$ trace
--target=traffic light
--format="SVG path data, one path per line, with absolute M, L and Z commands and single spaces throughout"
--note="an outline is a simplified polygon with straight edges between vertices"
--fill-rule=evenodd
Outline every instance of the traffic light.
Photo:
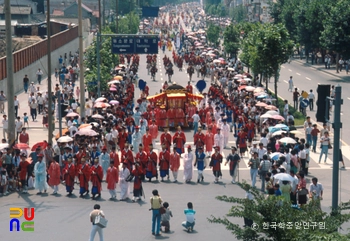
M 329 103 L 329 99 L 327 97 L 331 96 L 330 95 L 330 90 L 331 86 L 329 85 L 323 85 L 319 84 L 317 90 L 318 95 L 316 104 L 317 106 L 317 111 L 316 116 L 317 122 L 323 122 L 323 123 L 329 120 L 329 108 L 330 106 L 328 105 L 328 109 L 326 104 L 328 100 L 328 104 Z

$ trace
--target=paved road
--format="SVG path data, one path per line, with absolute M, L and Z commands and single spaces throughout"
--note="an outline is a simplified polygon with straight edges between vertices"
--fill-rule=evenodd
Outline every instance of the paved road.
M 278 90 L 278 94 L 284 98 L 288 100 L 289 103 L 293 103 L 292 98 L 292 93 L 288 91 L 288 81 L 290 76 L 293 76 L 293 80 L 294 84 L 299 90 L 300 93 L 303 90 L 308 92 L 311 88 L 315 94 L 317 100 L 317 88 L 318 84 L 326 84 L 335 85 L 340 84 L 342 87 L 342 96 L 344 103 L 341 108 L 342 108 L 342 112 L 341 117 L 343 124 L 342 134 L 341 139 L 345 142 L 342 144 L 346 145 L 350 144 L 350 136 L 345 134 L 350 131 L 350 126 L 346 124 L 350 121 L 350 113 L 347 109 L 347 107 L 350 103 L 350 97 L 349 92 L 350 84 L 350 76 L 347 76 L 343 70 L 340 74 L 335 74 L 335 70 L 327 71 L 320 71 L 324 69 L 320 66 L 312 66 L 312 67 L 308 64 L 303 63 L 299 61 L 293 61 L 289 64 L 284 64 L 281 69 L 279 86 Z M 314 120 L 316 120 L 316 112 L 317 106 L 315 105 L 314 111 L 307 110 L 307 114 Z M 273 83 L 271 83 L 271 87 L 273 90 Z M 332 122 L 332 115 L 331 120 Z
M 108 200 L 109 195 L 103 183 L 102 200 L 99 201 L 109 220 L 109 226 L 105 231 L 105 240 L 151 240 L 155 239 L 151 234 L 151 214 L 148 210 L 150 205 L 148 201 L 152 190 L 157 188 L 164 200 L 169 202 L 174 215 L 171 221 L 172 234 L 164 234 L 160 239 L 189 240 L 212 240 L 217 239 L 219 234 L 220 240 L 235 240 L 231 234 L 220 225 L 211 224 L 206 220 L 210 215 L 223 216 L 229 209 L 231 205 L 214 200 L 216 195 L 226 195 L 238 197 L 244 197 L 244 192 L 235 185 L 231 184 L 227 168 L 223 166 L 223 178 L 221 184 L 213 184 L 213 175 L 209 169 L 204 172 L 205 182 L 200 184 L 194 183 L 186 184 L 181 181 L 177 184 L 152 182 L 153 183 L 144 183 L 144 189 L 146 193 L 146 201 L 135 203 L 115 201 Z M 92 207 L 96 202 L 89 199 L 82 199 L 75 197 L 66 197 L 64 186 L 60 186 L 59 196 L 53 196 L 49 194 L 40 196 L 35 195 L 35 191 L 31 190 L 28 195 L 14 193 L 6 197 L 1 197 L 0 216 L 0 224 L 1 240 L 26 240 L 45 241 L 49 239 L 53 241 L 66 240 L 87 240 L 90 232 L 90 226 L 88 215 Z M 28 234 L 23 232 L 15 233 L 10 233 L 8 229 L 9 225 L 9 207 L 27 207 L 36 207 L 35 220 L 35 232 Z M 332 169 L 330 168 L 331 160 L 326 161 L 330 163 L 326 165 L 316 163 L 318 154 L 311 154 L 312 161 L 309 168 L 311 176 L 317 176 L 325 188 L 322 208 L 328 211 L 331 204 L 331 181 Z M 141 57 L 139 76 L 147 81 L 150 88 L 150 94 L 154 94 L 161 89 L 161 85 L 166 78 L 162 62 L 163 54 L 159 54 L 158 67 L 159 71 L 155 82 L 151 81 L 146 71 L 145 56 Z M 281 84 L 283 79 L 287 80 L 291 72 L 298 87 L 301 80 L 306 81 L 306 77 L 313 79 L 321 78 L 322 74 L 317 72 L 307 75 L 311 71 L 306 68 L 302 72 L 303 67 L 294 62 L 283 68 L 281 74 Z M 188 201 L 192 201 L 197 211 L 197 218 L 195 232 L 191 234 L 185 233 L 179 224 L 184 220 L 183 210 Z M 349 177 L 349 171 L 340 171 L 341 188 L 341 201 L 346 201 L 350 199 L 350 187 L 344 184 Z M 41 140 L 48 135 L 47 130 L 30 129 L 31 145 Z M 188 77 L 185 72 L 180 72 L 175 67 L 173 80 L 183 86 L 187 85 Z M 246 164 L 248 159 L 246 157 L 240 165 L 240 179 L 250 181 L 249 170 Z M 283 90 L 288 88 L 286 83 L 285 88 L 281 87 L 279 91 L 283 97 L 290 94 Z M 192 132 L 187 131 L 186 136 L 190 144 Z M 231 219 L 236 223 L 243 224 L 243 219 Z M 230 136 L 230 145 L 234 144 L 233 136 Z M 179 180 L 182 180 L 182 168 L 181 166 Z M 315 84 L 311 87 L 305 86 L 306 89 L 315 88 Z M 228 154 L 230 150 L 224 150 L 224 155 Z M 194 74 L 194 84 L 198 79 Z M 140 92 L 136 87 L 136 97 Z M 300 82 L 295 77 L 300 75 Z M 165 52 L 170 57 L 171 52 Z M 350 165 L 346 160 L 346 166 Z M 259 180 L 256 186 L 260 186 Z M 348 228 L 347 224 L 343 228 Z

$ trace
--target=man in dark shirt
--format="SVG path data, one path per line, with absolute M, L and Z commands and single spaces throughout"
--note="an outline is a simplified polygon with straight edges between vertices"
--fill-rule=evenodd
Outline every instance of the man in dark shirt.
M 29 84 L 29 79 L 26 74 L 24 78 L 23 79 L 24 90 L 26 94 L 27 93 Z
M 293 97 L 294 109 L 296 109 L 297 111 L 298 107 L 298 101 L 300 94 L 301 93 L 299 93 L 297 88 L 296 87 L 293 93 Z

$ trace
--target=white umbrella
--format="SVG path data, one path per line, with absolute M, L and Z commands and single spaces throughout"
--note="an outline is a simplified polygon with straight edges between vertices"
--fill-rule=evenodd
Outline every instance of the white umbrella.
M 98 134 L 98 133 L 91 129 L 87 128 L 84 128 L 82 129 L 75 133 L 77 134 L 74 135 L 89 136 L 97 136 Z
M 99 114 L 94 114 L 96 115 L 92 115 L 92 118 L 97 119 L 104 119 L 104 117 L 103 116 Z
M 295 180 L 294 177 L 293 177 L 290 175 L 286 173 L 281 173 L 277 174 L 273 176 L 275 180 L 276 179 L 277 179 L 281 181 L 288 181 L 293 182 Z
M 9 144 L 7 143 L 3 143 L 1 144 L 0 145 L 0 150 L 4 149 L 9 147 Z
M 227 68 L 228 71 L 234 71 L 234 68 L 228 67 L 230 68 Z
M 275 132 L 271 135 L 274 136 L 282 135 L 282 133 L 288 133 L 286 131 L 280 130 Z
M 296 142 L 293 138 L 287 137 L 283 137 L 285 138 L 281 138 L 279 141 L 279 142 L 289 144 L 295 144 Z
M 72 113 L 69 113 L 65 116 L 68 117 L 75 117 L 80 115 L 74 112 L 70 112 Z
M 95 102 L 103 102 L 107 100 L 105 97 L 100 97 L 96 99 Z
M 280 114 L 276 111 L 274 111 L 270 110 L 272 111 L 267 111 L 266 114 L 268 114 L 272 116 L 277 115 L 278 115 Z
M 74 139 L 69 136 L 64 136 L 60 137 L 57 141 L 58 142 L 62 143 L 60 142 L 64 143 L 74 141 L 72 140 Z
M 96 122 L 90 122 L 92 123 L 88 123 L 94 126 L 95 127 L 99 127 L 99 124 Z
M 251 86 L 246 86 L 245 89 L 246 91 L 250 92 L 254 91 L 255 87 Z
M 297 130 L 293 130 L 291 131 L 290 132 L 290 133 L 295 134 L 301 134 L 301 132 Z
M 115 84 L 120 84 L 120 81 L 118 80 L 114 80 L 110 81 L 107 83 L 108 85 Z
M 261 120 L 263 118 L 270 118 L 273 116 L 267 113 L 264 114 L 260 116 Z

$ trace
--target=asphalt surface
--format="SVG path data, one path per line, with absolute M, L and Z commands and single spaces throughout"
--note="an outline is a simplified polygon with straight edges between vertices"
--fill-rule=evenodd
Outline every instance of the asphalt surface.
M 211 224 L 206 219 L 212 215 L 223 217 L 232 205 L 218 201 L 214 197 L 221 195 L 244 197 L 245 193 L 236 185 L 230 183 L 231 179 L 227 167 L 223 167 L 223 178 L 219 184 L 213 184 L 214 178 L 210 169 L 204 170 L 204 183 L 195 183 L 185 184 L 183 180 L 183 168 L 181 167 L 179 173 L 179 183 L 163 182 L 143 183 L 146 199 L 136 203 L 109 200 L 109 195 L 104 182 L 101 200 L 93 201 L 88 198 L 84 199 L 78 198 L 78 184 L 74 191 L 75 195 L 67 198 L 64 185 L 59 186 L 59 195 L 53 196 L 51 188 L 47 194 L 37 195 L 35 190 L 30 190 L 28 194 L 13 193 L 5 197 L 0 197 L 0 240 L 9 241 L 25 240 L 34 241 L 88 240 L 91 226 L 89 219 L 89 214 L 94 204 L 99 202 L 109 221 L 108 227 L 104 231 L 105 240 L 147 240 L 162 239 L 185 240 L 236 240 L 232 234 L 221 225 Z M 347 83 L 305 66 L 293 62 L 282 67 L 279 88 L 279 92 L 282 97 L 291 101 L 291 93 L 287 91 L 288 85 L 283 81 L 288 79 L 290 75 L 294 75 L 294 82 L 297 87 L 307 90 L 316 89 L 317 83 L 335 83 L 340 82 L 344 88 L 343 93 L 348 88 Z M 151 236 L 151 216 L 149 199 L 153 189 L 158 189 L 163 199 L 169 203 L 174 216 L 171 220 L 171 233 L 157 237 Z M 313 176 L 317 177 L 324 187 L 324 199 L 322 203 L 322 209 L 328 212 L 331 205 L 332 172 L 331 163 L 331 153 L 327 164 L 318 164 L 318 153 L 311 155 L 310 174 L 307 179 L 308 186 Z M 31 233 L 20 232 L 14 233 L 9 232 L 9 207 L 35 207 L 35 231 Z M 150 75 L 147 75 L 145 55 L 141 57 L 139 72 L 140 77 L 147 81 L 151 95 L 160 91 L 162 83 L 167 79 L 162 61 L 163 55 L 161 52 L 158 58 L 158 72 L 156 76 L 156 81 L 151 81 Z M 196 212 L 196 225 L 193 233 L 186 233 L 181 226 L 181 222 L 185 220 L 183 210 L 189 201 L 193 202 Z M 347 170 L 343 170 L 339 172 L 340 186 L 340 201 L 348 201 L 350 197 L 350 187 L 346 184 L 350 174 Z M 47 130 L 37 123 L 34 128 L 29 129 L 31 145 L 46 138 Z M 239 180 L 246 180 L 250 182 L 249 170 L 246 164 L 248 159 L 244 158 L 239 167 Z M 180 72 L 175 66 L 173 80 L 183 86 L 187 85 L 188 77 L 185 71 Z M 193 145 L 192 130 L 186 130 L 186 136 L 188 143 Z M 233 222 L 243 225 L 243 220 L 239 218 L 231 218 Z M 347 111 L 343 112 L 342 119 L 344 124 L 347 119 Z M 234 140 L 231 134 L 228 145 L 234 145 Z M 193 86 L 199 79 L 194 74 Z M 25 103 L 26 95 L 21 95 L 22 102 Z M 348 100 L 344 96 L 344 108 Z M 231 151 L 223 150 L 225 156 Z M 166 51 L 166 56 L 171 56 L 171 52 Z M 195 181 L 197 175 L 195 170 L 193 181 Z M 140 95 L 137 87 L 135 96 Z M 343 225 L 344 231 L 350 225 Z M 161 148 L 157 142 L 156 149 Z M 348 137 L 342 137 L 346 142 Z M 119 186 L 118 189 L 117 198 L 119 198 Z M 211 82 L 207 78 L 207 85 Z M 258 180 L 257 187 L 261 185 Z M 344 146 L 343 152 L 348 147 Z M 348 159 L 345 164 L 349 165 Z

